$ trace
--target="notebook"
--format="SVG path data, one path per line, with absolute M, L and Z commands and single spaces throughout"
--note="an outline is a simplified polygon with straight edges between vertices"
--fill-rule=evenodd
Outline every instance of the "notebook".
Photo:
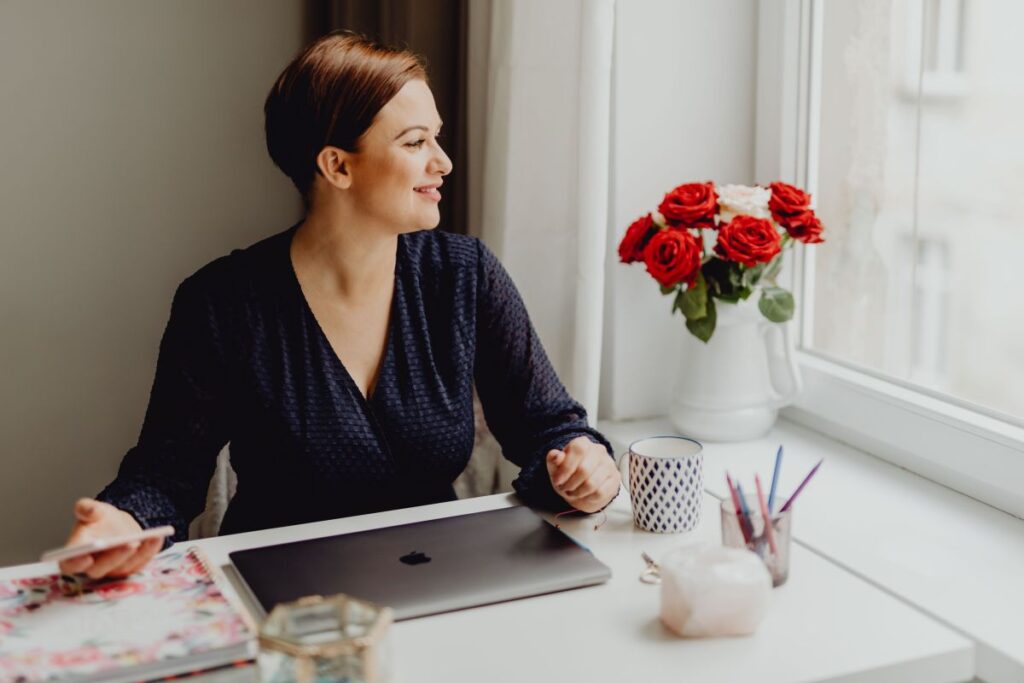
M 573 540 L 527 507 L 514 507 L 234 552 L 228 555 L 245 584 L 264 610 L 269 611 L 275 604 L 312 594 L 327 595 L 341 592 L 394 609 L 395 620 L 411 618 L 602 583 L 610 578 L 611 570 Z
M 143 570 L 125 579 L 90 580 L 84 577 L 62 577 L 56 574 L 0 582 L 0 681 L 140 681 L 208 669 L 253 659 L 256 654 L 256 629 L 245 612 L 222 593 L 216 576 L 199 547 L 176 551 L 173 547 L 152 559 Z

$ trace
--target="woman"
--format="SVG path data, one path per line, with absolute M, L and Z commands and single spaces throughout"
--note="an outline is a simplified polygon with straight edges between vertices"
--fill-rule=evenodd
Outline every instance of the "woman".
M 475 383 L 488 423 L 508 458 L 522 467 L 514 488 L 527 504 L 552 509 L 600 510 L 617 494 L 621 482 L 606 439 L 587 425 L 584 409 L 567 394 L 548 361 L 513 283 L 492 254 L 477 239 L 435 231 L 443 181 L 452 164 L 438 143 L 441 124 L 423 67 L 415 56 L 347 33 L 334 33 L 311 44 L 282 73 L 265 101 L 266 132 L 269 154 L 300 190 L 307 210 L 303 220 L 287 230 L 208 264 L 178 286 L 161 346 L 150 402 L 138 444 L 125 455 L 115 480 L 94 499 L 78 500 L 69 545 L 171 523 L 177 540 L 185 540 L 189 521 L 202 511 L 217 453 L 228 442 L 239 485 L 220 528 L 231 533 L 452 500 L 452 483 L 468 463 L 474 440 L 472 390 Z M 62 572 L 122 577 L 140 569 L 164 544 L 158 539 L 64 561 Z

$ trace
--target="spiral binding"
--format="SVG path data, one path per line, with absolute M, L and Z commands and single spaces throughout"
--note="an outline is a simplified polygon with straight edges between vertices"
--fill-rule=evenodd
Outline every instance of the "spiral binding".
M 258 625 L 236 594 L 232 586 L 228 586 L 229 582 L 220 569 L 211 563 L 208 556 L 201 547 L 193 545 L 187 548 L 185 552 L 196 560 L 231 607 L 240 617 L 255 639 L 258 634 Z M 225 590 L 225 586 L 231 588 L 231 590 Z

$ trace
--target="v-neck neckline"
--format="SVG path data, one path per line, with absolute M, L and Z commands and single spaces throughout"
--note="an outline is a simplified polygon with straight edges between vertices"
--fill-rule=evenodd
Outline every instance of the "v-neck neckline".
M 393 337 L 397 312 L 403 244 L 402 233 L 397 236 L 393 289 L 390 304 L 389 317 L 384 348 L 375 380 L 365 396 L 362 391 L 336 351 L 335 351 L 320 322 L 313 311 L 303 290 L 291 258 L 291 245 L 301 221 L 290 229 L 285 240 L 284 256 L 290 281 L 294 287 L 304 314 L 312 320 L 319 337 L 319 341 L 326 346 L 336 366 L 349 388 L 365 407 L 370 408 L 378 395 L 378 390 L 389 366 L 392 354 Z

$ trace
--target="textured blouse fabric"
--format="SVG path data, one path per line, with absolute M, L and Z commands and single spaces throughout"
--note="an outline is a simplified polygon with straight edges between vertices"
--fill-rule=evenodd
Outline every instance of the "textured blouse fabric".
M 218 452 L 230 441 L 230 461 L 237 474 L 237 491 L 223 519 L 221 533 L 232 533 L 454 500 L 453 480 L 464 470 L 474 445 L 473 388 L 475 383 L 489 427 L 501 445 L 504 456 L 522 468 L 513 486 L 525 504 L 550 510 L 570 508 L 552 489 L 545 462 L 546 453 L 582 435 L 612 451 L 606 439 L 588 425 L 583 407 L 569 396 L 550 364 L 513 282 L 492 253 L 476 238 L 429 230 L 398 236 L 394 290 L 388 334 L 375 389 L 366 400 L 332 348 L 303 296 L 289 257 L 294 227 L 208 264 L 179 285 L 160 347 L 155 380 L 138 444 L 125 455 L 116 477 L 97 497 L 131 513 L 144 527 L 173 524 L 177 541 L 186 539 L 189 522 L 202 511 Z

